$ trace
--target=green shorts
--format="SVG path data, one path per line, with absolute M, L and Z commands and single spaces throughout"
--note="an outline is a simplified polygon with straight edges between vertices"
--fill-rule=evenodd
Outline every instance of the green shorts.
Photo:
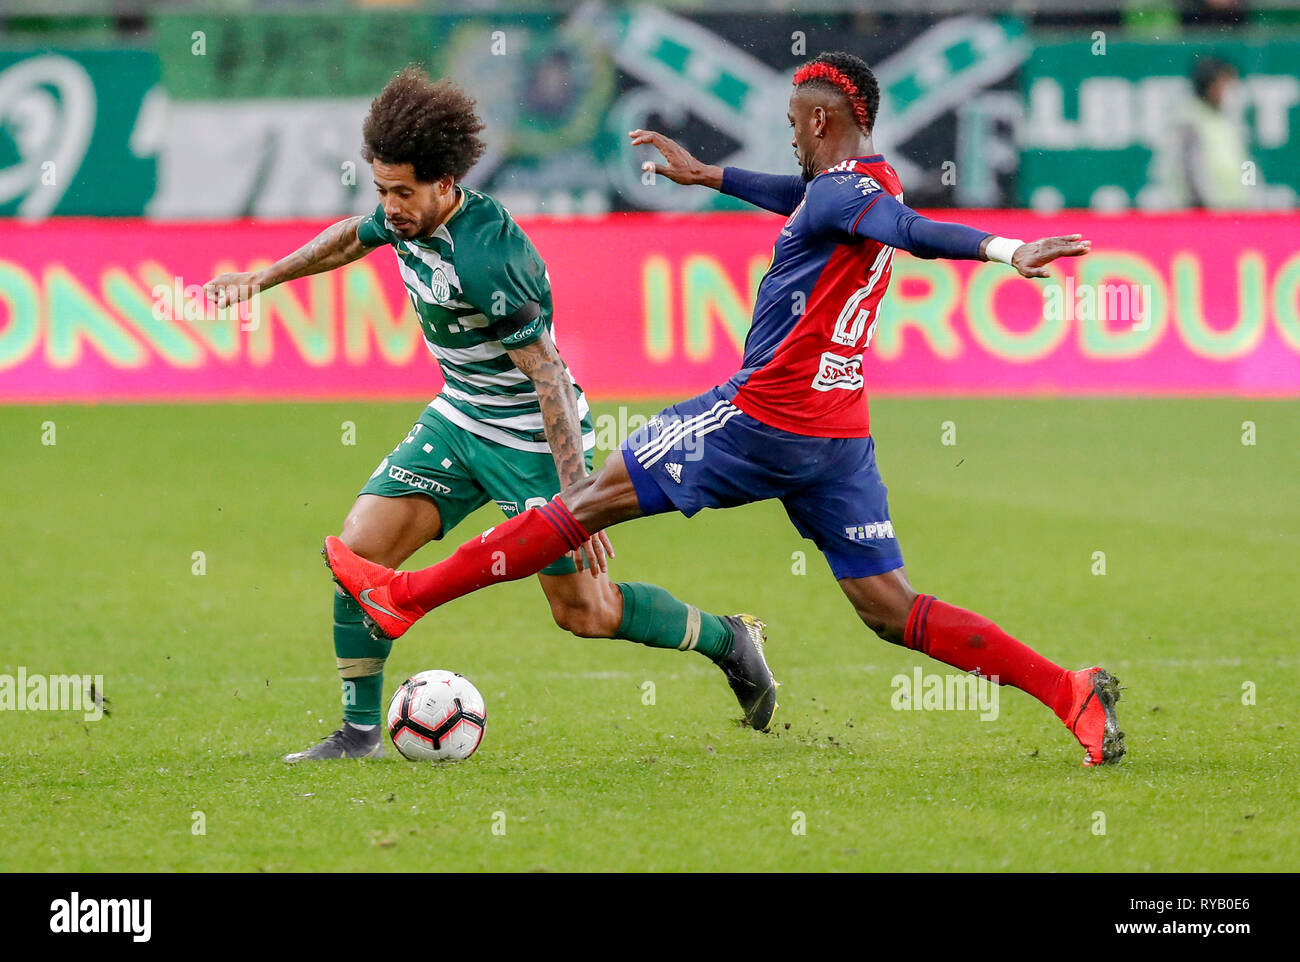
M 441 539 L 469 514 L 493 500 L 508 518 L 553 498 L 561 488 L 551 453 L 517 450 L 479 436 L 455 425 L 429 406 L 405 438 L 380 464 L 359 493 L 390 497 L 423 494 L 432 498 L 438 507 L 442 522 Z M 558 575 L 572 574 L 577 569 L 567 555 L 543 569 L 543 574 Z M 592 470 L 592 449 L 586 451 L 587 470 Z

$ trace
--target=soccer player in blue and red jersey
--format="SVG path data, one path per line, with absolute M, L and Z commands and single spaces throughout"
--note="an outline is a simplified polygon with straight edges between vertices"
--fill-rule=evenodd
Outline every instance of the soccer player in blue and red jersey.
M 690 516 L 701 510 L 779 498 L 798 531 L 817 545 L 862 621 L 881 638 L 1026 692 L 1047 705 L 1084 746 L 1086 767 L 1117 761 L 1125 751 L 1115 714 L 1119 680 L 1098 666 L 1071 672 L 1051 662 L 982 616 L 913 590 L 906 577 L 870 435 L 862 357 L 874 330 L 896 248 L 921 257 L 1003 261 L 1027 277 L 1048 277 L 1045 266 L 1059 257 L 1086 255 L 1090 243 L 1075 235 L 1020 242 L 957 224 L 932 221 L 904 206 L 898 175 L 872 144 L 871 133 L 879 101 L 878 84 L 865 62 L 847 53 L 829 53 L 813 59 L 795 72 L 788 114 L 801 175 L 776 175 L 703 165 L 673 141 L 653 131 L 632 131 L 632 143 L 654 145 L 665 157 L 654 169 L 677 183 L 710 186 L 787 217 L 760 287 L 740 372 L 722 386 L 664 410 L 608 458 L 601 471 L 565 488 L 559 495 L 468 542 L 444 562 L 419 571 L 400 573 L 357 557 L 337 538 L 326 539 L 325 557 L 337 581 L 360 603 L 374 630 L 391 639 L 436 607 L 490 584 L 527 577 L 615 523 L 674 510 Z

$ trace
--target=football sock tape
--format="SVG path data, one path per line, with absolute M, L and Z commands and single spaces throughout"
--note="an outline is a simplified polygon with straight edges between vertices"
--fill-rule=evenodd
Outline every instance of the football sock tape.
M 617 583 L 617 587 L 623 595 L 623 615 L 615 637 L 658 648 L 697 651 L 716 661 L 730 654 L 733 644 L 732 631 L 722 618 L 681 602 L 660 586 L 643 583 Z
M 361 608 L 350 596 L 335 590 L 333 606 L 333 640 L 339 674 L 343 685 L 344 720 L 357 725 L 377 725 L 382 721 L 383 669 L 393 642 L 375 641 L 365 626 Z

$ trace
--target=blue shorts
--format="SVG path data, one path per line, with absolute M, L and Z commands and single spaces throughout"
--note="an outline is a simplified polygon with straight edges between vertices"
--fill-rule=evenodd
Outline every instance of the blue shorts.
M 697 397 L 666 408 L 620 447 L 643 513 L 649 515 L 676 509 L 689 518 L 703 508 L 727 508 L 774 498 L 780 500 L 797 530 L 821 549 L 837 579 L 867 577 L 903 567 L 903 560 L 889 515 L 887 491 L 876 466 L 872 438 L 821 438 L 795 434 L 760 423 L 731 404 L 732 390 L 716 388 Z

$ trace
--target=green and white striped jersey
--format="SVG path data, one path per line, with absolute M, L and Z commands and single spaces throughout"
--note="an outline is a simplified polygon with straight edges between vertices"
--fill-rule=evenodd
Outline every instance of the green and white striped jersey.
M 529 378 L 513 364 L 506 351 L 532 343 L 553 327 L 549 273 L 533 244 L 504 207 L 486 194 L 459 186 L 460 203 L 431 236 L 407 240 L 394 233 L 380 205 L 358 227 L 358 237 L 365 246 L 391 245 L 396 253 L 399 269 L 419 319 L 425 342 L 439 362 L 446 384 L 430 406 L 456 425 L 479 436 L 518 450 L 549 451 L 537 395 Z M 595 442 L 588 405 L 580 387 L 574 383 L 585 449 Z

